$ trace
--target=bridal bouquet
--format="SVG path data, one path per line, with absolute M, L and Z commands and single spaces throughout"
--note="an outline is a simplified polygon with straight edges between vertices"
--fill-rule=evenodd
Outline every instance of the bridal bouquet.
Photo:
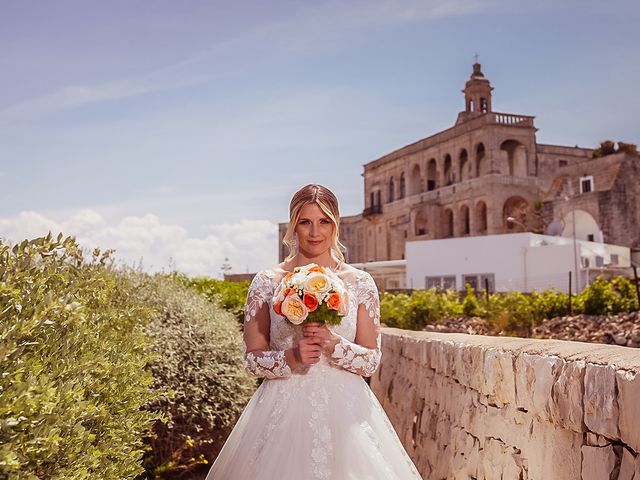
M 347 291 L 342 280 L 332 271 L 316 264 L 312 263 L 307 265 L 294 268 L 294 272 L 289 272 L 275 290 L 273 300 L 274 311 L 296 325 L 306 322 L 317 322 L 335 325 L 339 324 L 342 316 L 347 314 L 349 306 L 349 300 Z

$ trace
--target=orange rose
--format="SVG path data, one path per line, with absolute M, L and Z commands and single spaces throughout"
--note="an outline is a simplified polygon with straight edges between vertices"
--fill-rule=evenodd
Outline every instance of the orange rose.
M 330 294 L 330 295 L 326 302 L 329 309 L 336 310 L 338 310 L 340 306 L 341 300 L 340 296 L 339 294 L 334 292 L 334 293 Z
M 274 305 L 274 309 L 275 313 L 281 316 L 283 316 L 281 309 L 282 303 L 283 302 L 279 302 L 275 304 Z
M 305 305 L 309 310 L 309 312 L 312 312 L 316 310 L 318 306 L 318 301 L 315 295 L 308 293 L 307 292 L 304 296 L 304 300 L 303 300 Z
M 326 270 L 321 266 L 315 266 L 309 269 L 309 273 L 314 272 L 319 272 L 325 274 L 326 274 Z
M 295 293 L 295 290 L 292 288 L 288 287 L 284 290 L 283 294 L 285 298 L 286 297 Z

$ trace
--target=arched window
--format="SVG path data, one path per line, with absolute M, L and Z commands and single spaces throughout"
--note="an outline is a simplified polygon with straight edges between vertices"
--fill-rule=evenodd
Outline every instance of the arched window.
M 401 175 L 400 180 L 400 188 L 399 197 L 400 199 L 405 198 L 406 194 L 406 185 L 404 171 Z
M 388 188 L 388 202 L 392 202 L 395 201 L 395 190 L 394 179 L 395 178 L 391 177 Z

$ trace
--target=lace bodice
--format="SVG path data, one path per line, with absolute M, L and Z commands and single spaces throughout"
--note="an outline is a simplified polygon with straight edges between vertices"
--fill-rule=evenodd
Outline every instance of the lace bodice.
M 378 366 L 380 359 L 380 338 L 379 329 L 380 319 L 378 290 L 370 274 L 345 264 L 336 273 L 344 281 L 349 297 L 349 309 L 339 325 L 329 326 L 332 331 L 341 337 L 330 358 L 322 358 L 319 365 L 336 365 L 361 375 L 370 376 Z M 245 365 L 251 373 L 269 378 L 288 376 L 292 374 L 285 360 L 284 351 L 294 347 L 302 337 L 302 327 L 292 324 L 273 310 L 272 299 L 274 290 L 288 271 L 278 268 L 262 270 L 254 278 L 250 286 L 245 307 L 245 345 L 248 331 L 256 331 L 256 326 L 250 326 L 251 322 L 261 322 L 268 331 L 269 351 L 247 353 L 245 347 Z M 354 343 L 359 322 L 370 322 L 377 330 L 377 348 L 370 349 Z M 364 305 L 364 313 L 360 308 L 360 320 L 358 314 L 360 305 Z

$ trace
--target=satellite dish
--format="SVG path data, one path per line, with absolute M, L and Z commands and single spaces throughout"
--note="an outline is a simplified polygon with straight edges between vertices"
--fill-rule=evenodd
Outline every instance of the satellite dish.
M 563 222 L 559 220 L 553 220 L 547 227 L 545 232 L 547 235 L 554 236 L 559 236 L 561 235 L 564 228 Z

